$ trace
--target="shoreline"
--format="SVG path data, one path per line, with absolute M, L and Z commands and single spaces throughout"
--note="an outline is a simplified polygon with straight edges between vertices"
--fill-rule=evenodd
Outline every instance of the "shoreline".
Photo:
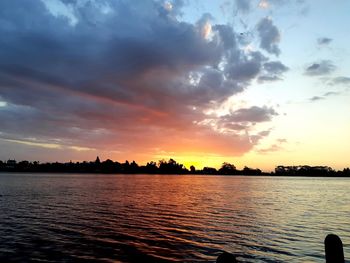
M 293 178 L 291 177 L 298 178 L 350 178 L 350 176 L 346 175 L 329 175 L 325 176 L 315 175 L 285 175 L 267 174 L 269 173 L 259 175 L 241 174 L 228 175 L 218 174 L 213 174 L 191 173 L 183 173 L 179 174 L 171 173 L 116 173 L 94 172 L 71 172 L 49 171 L 0 171 L 0 174 L 47 174 L 78 175 L 123 175 L 127 176 L 138 175 L 142 175 L 165 176 L 207 176 L 230 177 L 270 177 L 277 178 L 275 177 Z

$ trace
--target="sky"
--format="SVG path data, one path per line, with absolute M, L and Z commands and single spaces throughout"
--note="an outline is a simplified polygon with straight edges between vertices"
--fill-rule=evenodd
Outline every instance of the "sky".
M 14 159 L 45 162 L 50 161 L 73 161 L 94 160 L 97 155 L 103 160 L 108 158 L 117 161 L 134 160 L 141 164 L 154 160 L 173 158 L 187 167 L 193 164 L 199 169 L 206 166 L 219 167 L 224 162 L 234 163 L 239 169 L 245 166 L 271 171 L 278 165 L 326 165 L 338 169 L 350 166 L 350 42 L 348 26 L 350 22 L 350 1 L 346 0 L 217 0 L 31 0 L 1 0 L 0 8 L 0 160 Z

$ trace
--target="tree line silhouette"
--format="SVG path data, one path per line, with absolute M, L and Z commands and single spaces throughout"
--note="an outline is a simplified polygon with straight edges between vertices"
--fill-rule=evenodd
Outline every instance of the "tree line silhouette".
M 269 173 L 256 169 L 245 167 L 241 170 L 237 169 L 235 165 L 227 162 L 224 162 L 219 169 L 211 167 L 205 167 L 202 169 L 197 169 L 192 165 L 188 170 L 184 165 L 177 162 L 173 159 L 165 160 L 161 160 L 157 163 L 153 161 L 149 162 L 145 165 L 139 165 L 134 161 L 130 162 L 126 161 L 122 163 L 110 160 L 101 161 L 98 156 L 95 161 L 90 161 L 61 163 L 57 162 L 49 163 L 41 163 L 37 161 L 32 162 L 26 161 L 17 162 L 16 160 L 0 161 L 0 172 L 22 172 L 73 173 L 98 173 L 121 174 L 191 174 L 214 175 L 258 175 L 281 176 L 307 176 L 350 177 L 350 169 L 346 168 L 342 171 L 336 171 L 327 166 L 277 166 L 274 172 Z

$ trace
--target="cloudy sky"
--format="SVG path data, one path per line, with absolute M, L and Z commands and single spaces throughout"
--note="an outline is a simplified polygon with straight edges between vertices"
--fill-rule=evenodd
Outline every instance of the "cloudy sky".
M 350 22 L 350 0 L 233 0 L 229 1 L 161 0 L 1 0 L 0 8 L 0 160 L 9 158 L 45 161 L 94 160 L 98 154 L 101 159 L 134 160 L 140 163 L 171 157 L 186 165 L 218 167 L 224 161 L 233 162 L 239 169 L 245 165 L 271 171 L 278 164 L 291 165 L 296 164 L 328 165 L 338 169 L 349 166 L 350 144 L 350 40 L 348 26 Z

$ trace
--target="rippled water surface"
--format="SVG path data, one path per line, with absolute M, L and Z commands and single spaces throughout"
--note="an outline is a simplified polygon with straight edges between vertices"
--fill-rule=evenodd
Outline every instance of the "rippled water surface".
M 241 262 L 324 262 L 323 241 L 326 234 L 333 232 L 341 236 L 344 244 L 345 256 L 350 259 L 350 180 L 337 178 L 294 178 L 152 175 L 97 175 L 25 174 L 0 174 L 0 262 L 15 261 L 55 261 L 72 262 L 83 261 L 116 262 L 176 262 L 214 262 L 218 254 L 223 250 L 236 254 Z

